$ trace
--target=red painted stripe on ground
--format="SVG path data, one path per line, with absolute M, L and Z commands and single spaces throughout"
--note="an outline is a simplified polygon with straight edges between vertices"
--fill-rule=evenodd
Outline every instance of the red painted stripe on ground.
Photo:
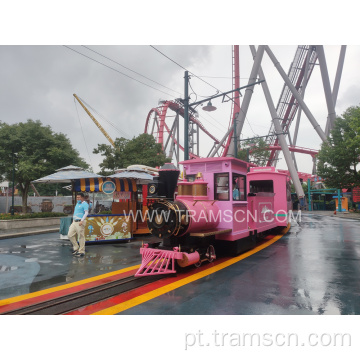
M 196 268 L 191 271 L 181 274 L 178 273 L 176 277 L 170 277 L 156 281 L 156 282 L 149 284 L 143 286 L 108 299 L 79 309 L 65 314 L 66 315 L 88 315 L 101 310 L 109 307 L 123 302 L 157 289 L 164 286 L 201 272 L 205 270 L 228 260 L 230 258 L 222 258 L 218 260 L 213 263 L 209 263 L 204 265 L 200 268 Z M 156 279 L 156 274 L 153 278 Z
M 69 312 L 64 315 L 89 315 L 110 307 L 119 304 L 150 292 L 193 275 L 204 271 L 212 267 L 217 266 L 224 262 L 228 261 L 231 257 L 225 257 L 227 258 L 222 258 L 212 263 L 208 263 L 201 266 L 201 268 L 196 268 L 191 271 L 181 274 L 178 273 L 176 277 L 171 277 L 159 280 L 153 283 L 145 285 L 141 287 L 99 302 L 95 304 L 89 305 L 79 309 Z M 275 235 L 269 235 L 264 238 L 264 243 L 265 243 L 275 237 Z
M 6 312 L 16 310 L 28 306 L 35 305 L 39 303 L 55 299 L 60 297 L 78 292 L 84 290 L 92 288 L 96 286 L 102 285 L 112 281 L 118 280 L 126 277 L 133 276 L 136 272 L 136 270 L 132 270 L 127 272 L 111 276 L 98 280 L 76 286 L 70 288 L 57 291 L 47 294 L 42 295 L 32 298 L 19 301 L 1 306 L 0 307 L 0 314 Z

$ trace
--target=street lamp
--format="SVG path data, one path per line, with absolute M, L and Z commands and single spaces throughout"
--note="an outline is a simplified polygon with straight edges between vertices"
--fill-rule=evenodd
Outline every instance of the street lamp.
M 225 97 L 227 94 L 235 92 L 252 86 L 264 82 L 265 80 L 258 81 L 254 83 L 232 90 L 219 94 L 210 97 L 203 100 L 199 101 L 189 104 L 188 88 L 189 86 L 189 76 L 188 71 L 185 71 L 185 75 L 184 77 L 185 81 L 184 92 L 184 100 L 180 102 L 184 103 L 184 143 L 185 141 L 184 148 L 184 161 L 189 159 L 188 127 L 189 129 L 189 108 L 193 106 L 198 105 L 205 102 L 208 102 L 207 106 L 203 106 L 203 110 L 208 111 L 212 111 L 216 110 L 216 107 L 212 106 L 211 101 L 213 99 L 221 96 Z
M 209 101 L 207 105 L 202 108 L 204 111 L 208 111 L 210 112 L 216 110 L 217 108 L 212 105 L 211 101 Z

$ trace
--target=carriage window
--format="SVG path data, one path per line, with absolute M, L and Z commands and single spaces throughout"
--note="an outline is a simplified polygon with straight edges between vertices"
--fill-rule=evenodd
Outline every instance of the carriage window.
M 268 192 L 273 193 L 273 181 L 271 180 L 253 180 L 255 181 L 250 181 L 250 193 Z
M 215 190 L 214 198 L 215 200 L 219 200 L 228 201 L 229 199 L 229 174 L 227 173 L 221 173 L 219 174 L 215 174 L 214 182 L 215 186 L 214 190 Z
M 233 200 L 238 201 L 245 201 L 246 199 L 246 179 L 245 175 L 243 175 L 233 174 L 232 178 Z

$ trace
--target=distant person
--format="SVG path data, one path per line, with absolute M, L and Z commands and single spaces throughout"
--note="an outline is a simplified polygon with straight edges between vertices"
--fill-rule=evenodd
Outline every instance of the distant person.
M 240 200 L 240 196 L 239 189 L 237 187 L 237 183 L 235 182 L 233 182 L 233 200 Z
M 76 204 L 73 216 L 73 222 L 69 228 L 68 237 L 71 242 L 73 247 L 72 255 L 79 257 L 83 257 L 85 254 L 85 232 L 86 218 L 89 212 L 89 204 L 85 201 L 85 197 L 83 193 L 79 193 L 77 196 L 77 204 Z

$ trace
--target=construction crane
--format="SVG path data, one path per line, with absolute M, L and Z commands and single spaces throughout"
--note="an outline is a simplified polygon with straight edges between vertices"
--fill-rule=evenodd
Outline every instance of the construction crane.
M 75 98 L 80 104 L 84 109 L 89 116 L 100 130 L 108 140 L 115 149 L 116 147 L 116 146 L 114 142 L 104 129 L 100 124 L 90 112 L 78 97 L 76 94 L 72 94 Z

